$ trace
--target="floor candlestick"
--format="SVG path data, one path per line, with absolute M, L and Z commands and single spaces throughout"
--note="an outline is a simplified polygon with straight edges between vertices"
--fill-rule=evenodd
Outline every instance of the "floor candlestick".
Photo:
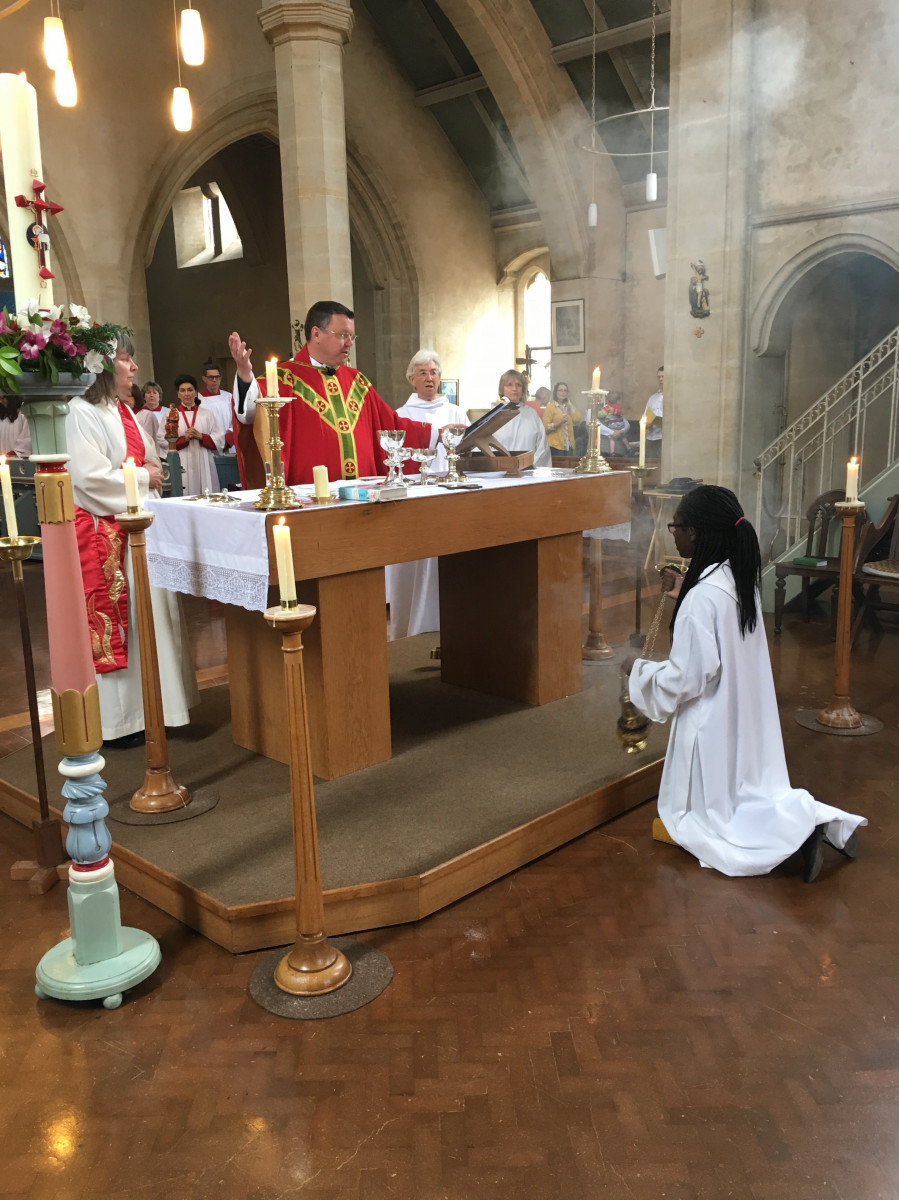
M 588 629 L 587 637 L 582 650 L 582 660 L 587 661 L 601 661 L 614 656 L 614 650 L 607 642 L 601 630 L 602 612 L 602 545 L 598 538 L 587 538 L 590 573 Z
M 155 631 L 146 554 L 146 530 L 154 521 L 154 514 L 143 509 L 116 515 L 116 521 L 128 535 L 130 545 L 141 664 L 141 675 L 145 730 L 146 770 L 142 785 L 133 795 L 129 805 L 132 810 L 144 813 L 162 813 L 185 807 L 191 799 L 188 789 L 175 783 L 170 768 L 161 692 Z
M 299 996 L 315 996 L 334 991 L 347 982 L 352 974 L 352 966 L 344 954 L 329 943 L 324 931 L 324 908 L 320 866 L 303 664 L 302 632 L 310 625 L 317 612 L 313 606 L 296 604 L 292 607 L 272 607 L 265 612 L 265 621 L 281 634 L 290 750 L 290 764 L 295 871 L 296 941 L 291 951 L 275 967 L 274 982 L 284 992 Z

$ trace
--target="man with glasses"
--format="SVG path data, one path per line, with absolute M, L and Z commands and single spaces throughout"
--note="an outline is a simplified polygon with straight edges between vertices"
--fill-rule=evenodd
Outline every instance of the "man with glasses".
M 233 421 L 232 394 L 221 388 L 222 375 L 219 366 L 211 360 L 204 364 L 202 379 L 203 386 L 199 393 L 202 403 L 202 409 L 212 413 L 224 436 L 231 433 Z M 223 453 L 234 453 L 234 445 L 226 445 Z
M 350 480 L 382 474 L 385 455 L 378 442 L 379 429 L 402 429 L 406 431 L 405 445 L 411 448 L 434 448 L 438 432 L 430 423 L 399 417 L 362 373 L 347 363 L 356 337 L 352 310 L 336 301 L 318 301 L 309 309 L 304 324 L 305 345 L 292 359 L 278 364 L 279 395 L 294 399 L 280 411 L 280 434 L 284 447 L 282 455 L 287 484 L 312 483 L 312 467 L 325 464 L 330 480 Z M 230 335 L 229 346 L 237 368 L 235 410 L 238 421 L 251 425 L 265 378 L 254 379 L 250 350 L 235 331 Z

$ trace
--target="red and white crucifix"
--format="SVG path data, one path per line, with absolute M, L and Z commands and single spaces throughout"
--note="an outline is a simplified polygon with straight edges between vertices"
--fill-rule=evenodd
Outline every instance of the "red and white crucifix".
M 30 200 L 24 195 L 15 196 L 16 207 L 31 209 L 34 215 L 34 222 L 29 229 L 28 240 L 37 253 L 39 260 L 39 274 L 41 278 L 47 280 L 55 278 L 47 263 L 47 252 L 49 248 L 49 235 L 45 222 L 45 216 L 55 215 L 64 211 L 64 207 L 43 197 L 47 186 L 36 178 L 32 183 L 33 196 Z

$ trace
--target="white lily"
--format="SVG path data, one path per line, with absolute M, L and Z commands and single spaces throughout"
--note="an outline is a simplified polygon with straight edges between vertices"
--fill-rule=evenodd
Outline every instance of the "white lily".
M 44 318 L 45 322 L 53 322 L 61 317 L 63 310 L 62 306 L 50 306 Z
M 87 372 L 98 375 L 103 371 L 105 360 L 103 356 L 97 350 L 89 350 L 85 356 L 84 361 L 84 367 Z
M 76 327 L 81 329 L 90 327 L 92 319 L 86 307 L 74 303 L 70 303 L 69 308 L 71 316 L 77 322 Z

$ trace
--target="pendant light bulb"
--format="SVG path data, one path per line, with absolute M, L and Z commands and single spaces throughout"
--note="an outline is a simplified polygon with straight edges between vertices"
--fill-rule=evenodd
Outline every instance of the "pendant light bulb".
M 598 223 L 598 214 L 597 205 L 595 202 L 591 202 L 588 206 L 588 214 L 587 218 L 589 227 L 596 227 Z
M 192 8 L 182 9 L 180 16 L 180 44 L 183 61 L 186 65 L 197 66 L 203 64 L 205 55 L 205 44 L 203 28 L 200 13 Z
M 47 65 L 51 70 L 56 71 L 64 69 L 69 57 L 63 23 L 61 17 L 44 17 L 44 52 Z
M 645 183 L 646 187 L 646 201 L 650 203 L 656 202 L 658 193 L 658 177 L 656 172 L 651 172 L 646 175 L 646 179 Z
M 55 72 L 55 92 L 58 103 L 63 107 L 74 107 L 77 103 L 77 86 L 73 71 L 71 60 L 66 60 L 65 64 Z
M 174 127 L 178 132 L 188 132 L 192 126 L 192 111 L 189 90 L 180 86 L 173 89 L 172 108 L 172 116 Z

